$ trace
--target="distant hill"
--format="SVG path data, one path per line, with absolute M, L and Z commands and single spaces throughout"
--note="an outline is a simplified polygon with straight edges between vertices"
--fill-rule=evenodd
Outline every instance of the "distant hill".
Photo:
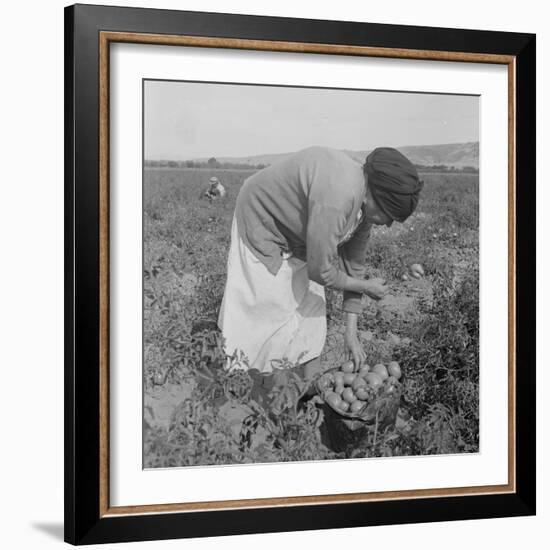
M 408 146 L 396 148 L 400 151 L 415 164 L 424 166 L 441 165 L 458 168 L 469 166 L 479 169 L 479 142 L 447 144 L 426 146 Z M 369 152 L 350 152 L 351 156 L 355 157 L 362 162 L 368 153 Z
M 441 165 L 448 167 L 461 168 L 468 166 L 479 169 L 479 142 L 468 142 L 466 143 L 459 143 L 435 145 L 411 146 L 396 147 L 415 164 L 425 166 Z M 254 166 L 263 165 L 269 165 L 292 154 L 293 153 L 266 154 L 244 157 L 215 157 L 219 163 L 230 163 Z M 344 151 L 352 157 L 362 163 L 370 151 Z M 208 158 L 192 159 L 197 162 L 206 162 Z

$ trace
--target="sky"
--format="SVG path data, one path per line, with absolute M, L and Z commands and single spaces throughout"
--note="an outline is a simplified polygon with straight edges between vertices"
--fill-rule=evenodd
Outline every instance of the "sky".
M 359 90 L 344 90 L 229 84 L 164 81 L 146 81 L 144 89 L 144 155 L 146 160 L 186 160 L 200 158 L 236 156 L 242 157 L 260 154 L 292 152 L 314 145 L 354 150 L 367 150 L 382 146 L 430 145 L 474 141 L 479 140 L 479 97 L 468 96 Z

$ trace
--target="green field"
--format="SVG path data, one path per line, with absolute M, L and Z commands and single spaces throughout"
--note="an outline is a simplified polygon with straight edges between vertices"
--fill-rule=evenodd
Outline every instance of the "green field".
M 357 447 L 338 454 L 326 447 L 319 427 L 323 420 L 314 405 L 298 410 L 296 406 L 275 419 L 245 399 L 227 400 L 229 380 L 224 371 L 220 338 L 215 325 L 225 283 L 226 263 L 235 200 L 242 183 L 253 172 L 232 170 L 146 169 L 144 179 L 144 381 L 145 392 L 144 453 L 146 468 L 189 465 L 474 452 L 479 450 L 478 293 L 478 174 L 433 173 L 421 175 L 426 183 L 417 211 L 404 223 L 374 229 L 368 252 L 368 276 L 383 276 L 390 285 L 391 295 L 377 303 L 367 299 L 359 325 L 369 364 L 398 359 L 405 375 L 404 392 L 396 424 L 374 433 Z M 327 369 L 344 361 L 340 292 L 327 290 L 328 337 L 322 359 Z M 210 203 L 199 198 L 201 190 L 213 174 L 226 186 L 227 196 L 223 202 Z M 427 275 L 421 280 L 400 280 L 406 265 L 416 261 L 423 265 Z

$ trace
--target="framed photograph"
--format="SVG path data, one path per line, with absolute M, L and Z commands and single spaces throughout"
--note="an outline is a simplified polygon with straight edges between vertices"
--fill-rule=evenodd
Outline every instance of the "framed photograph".
M 83 544 L 531 515 L 535 513 L 535 35 L 528 34 L 82 5 L 65 10 L 65 304 L 65 541 Z

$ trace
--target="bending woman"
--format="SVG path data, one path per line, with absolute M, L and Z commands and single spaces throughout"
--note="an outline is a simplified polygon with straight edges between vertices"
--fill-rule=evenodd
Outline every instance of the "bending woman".
M 342 290 L 346 325 L 345 345 L 357 366 L 364 361 L 365 355 L 357 335 L 357 318 L 361 311 L 361 300 L 363 293 L 378 301 L 388 290 L 381 279 L 365 280 L 366 248 L 372 225 L 390 225 L 395 221 L 403 222 L 415 209 L 422 185 L 415 168 L 410 161 L 395 149 L 378 147 L 368 156 L 363 166 L 341 151 L 322 147 L 312 147 L 296 153 L 256 173 L 245 181 L 238 195 L 232 226 L 226 285 L 218 323 L 225 339 L 226 353 L 242 350 L 248 360 L 248 366 L 266 374 L 273 370 L 272 361 L 287 358 L 291 363 L 303 365 L 303 376 L 310 379 L 320 368 L 320 357 L 326 338 L 326 308 L 324 287 Z

